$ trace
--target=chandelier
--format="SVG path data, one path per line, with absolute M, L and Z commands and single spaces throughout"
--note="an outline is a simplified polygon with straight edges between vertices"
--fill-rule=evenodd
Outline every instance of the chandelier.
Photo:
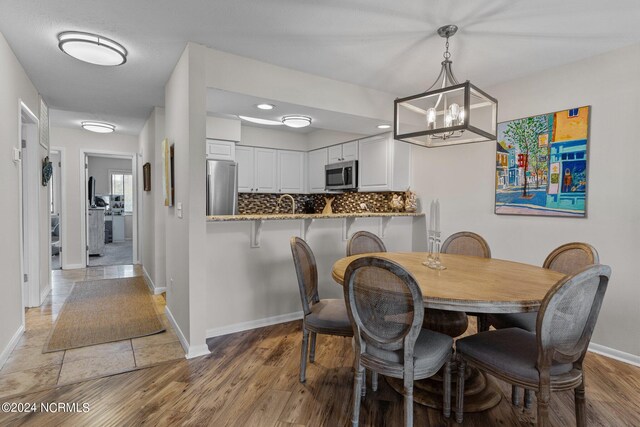
M 496 140 L 497 116 L 497 100 L 467 81 L 460 84 L 452 72 L 451 54 L 449 50 L 449 40 L 458 30 L 457 25 L 447 25 L 438 29 L 438 35 L 446 39 L 444 57 L 440 73 L 433 85 L 423 93 L 396 99 L 394 103 L 394 139 L 430 147 L 435 147 L 492 140 Z

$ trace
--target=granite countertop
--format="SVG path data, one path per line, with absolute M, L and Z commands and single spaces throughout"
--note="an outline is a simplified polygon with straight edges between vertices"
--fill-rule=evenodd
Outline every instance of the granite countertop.
M 221 215 L 207 216 L 207 221 L 239 221 L 262 220 L 285 220 L 308 219 L 322 219 L 345 218 L 385 217 L 412 217 L 423 216 L 425 213 L 389 212 L 384 213 L 368 212 L 360 212 L 358 213 L 309 214 L 288 214 L 284 213 L 274 214 L 253 214 L 231 215 Z

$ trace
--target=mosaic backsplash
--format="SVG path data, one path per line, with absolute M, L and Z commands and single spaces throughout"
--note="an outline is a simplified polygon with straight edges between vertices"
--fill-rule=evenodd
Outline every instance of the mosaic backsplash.
M 296 213 L 321 213 L 325 205 L 325 196 L 335 197 L 332 203 L 332 209 L 334 213 L 389 212 L 393 211 L 390 202 L 394 195 L 401 196 L 404 200 L 404 192 L 347 192 L 336 194 L 291 194 L 296 204 Z M 278 206 L 278 199 L 283 195 L 277 194 L 239 193 L 238 198 L 238 207 L 239 214 L 260 214 L 291 213 L 291 200 L 287 197 L 282 199 Z M 366 209 L 361 206 L 362 202 L 366 205 Z

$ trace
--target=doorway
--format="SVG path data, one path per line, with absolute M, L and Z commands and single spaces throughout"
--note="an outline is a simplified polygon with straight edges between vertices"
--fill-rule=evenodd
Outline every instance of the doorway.
M 63 218 L 64 212 L 63 191 L 65 187 L 62 181 L 64 175 L 62 169 L 64 153 L 64 149 L 55 148 L 51 148 L 49 158 L 52 164 L 53 169 L 53 173 L 50 180 L 49 189 L 50 232 L 51 240 L 51 270 L 61 270 L 64 264 L 62 259 L 63 255 Z
M 136 157 L 133 153 L 129 155 L 98 153 L 85 153 L 86 194 L 84 200 L 86 208 L 86 262 L 88 267 L 123 265 L 130 265 L 136 263 L 137 254 L 136 199 Z

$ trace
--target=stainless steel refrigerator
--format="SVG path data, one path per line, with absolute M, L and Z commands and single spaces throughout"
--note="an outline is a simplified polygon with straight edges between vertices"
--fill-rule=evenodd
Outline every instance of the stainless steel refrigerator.
M 207 181 L 206 185 L 207 197 L 207 215 L 233 215 L 237 214 L 237 195 L 238 191 L 237 182 L 237 163 L 232 161 L 220 160 L 207 160 Z

